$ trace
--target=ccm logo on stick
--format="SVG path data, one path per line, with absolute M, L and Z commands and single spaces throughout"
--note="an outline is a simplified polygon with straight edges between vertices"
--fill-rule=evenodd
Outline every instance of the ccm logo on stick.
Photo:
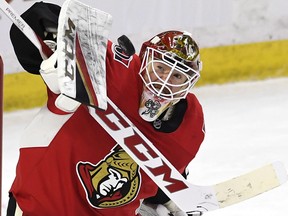
M 161 175 L 162 181 L 165 182 L 165 188 L 171 193 L 172 193 L 189 188 L 183 181 L 171 177 L 172 172 L 171 168 L 167 165 L 142 137 L 136 132 L 130 124 L 128 124 L 126 120 L 120 116 L 112 106 L 108 106 L 108 108 L 105 112 L 101 111 L 96 114 L 95 111 L 90 112 L 94 118 L 98 121 L 111 136 L 113 138 L 118 142 L 129 155 L 134 155 L 134 160 L 136 159 L 140 160 L 141 164 L 137 164 L 142 168 L 146 168 L 151 175 L 150 177 L 156 177 Z

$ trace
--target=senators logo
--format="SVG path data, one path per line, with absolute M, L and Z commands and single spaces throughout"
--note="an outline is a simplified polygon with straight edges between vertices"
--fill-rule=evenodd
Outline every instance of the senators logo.
M 77 167 L 77 172 L 83 186 L 85 190 L 87 199 L 90 204 L 91 205 L 96 208 L 108 208 L 122 206 L 127 204 L 133 201 L 136 197 L 139 191 L 141 180 L 139 171 L 139 167 L 121 147 L 117 145 L 106 158 L 95 165 L 88 162 L 78 162 Z

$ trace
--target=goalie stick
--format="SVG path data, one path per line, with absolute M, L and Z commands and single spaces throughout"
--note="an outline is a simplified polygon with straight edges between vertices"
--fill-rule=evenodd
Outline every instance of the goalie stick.
M 105 97 L 102 104 L 105 109 L 105 100 L 107 100 L 108 106 L 105 112 L 100 111 L 95 109 L 95 104 L 89 104 L 89 109 L 90 113 L 95 119 L 121 146 L 138 164 L 155 182 L 183 211 L 190 212 L 204 212 L 221 208 L 237 203 L 283 184 L 287 179 L 287 174 L 286 170 L 282 164 L 277 162 L 238 177 L 232 179 L 232 180 L 215 185 L 207 186 L 200 186 L 194 185 L 186 181 L 182 176 L 173 166 L 137 128 L 133 124 L 118 108 L 109 98 Z M 76 3 L 77 7 L 83 7 L 83 10 L 91 12 L 96 10 L 79 2 L 71 0 L 64 3 L 65 10 L 61 10 L 62 15 L 62 19 L 59 19 L 58 40 L 67 43 L 67 37 L 74 36 L 70 34 L 62 36 L 59 33 L 65 31 L 71 32 L 71 22 L 69 29 L 64 23 L 69 20 L 68 8 L 71 9 L 71 4 Z M 71 88 L 75 88 L 67 77 L 63 76 L 65 73 L 65 67 L 61 67 L 59 72 L 61 77 L 67 79 L 62 84 L 62 92 L 73 98 L 77 97 L 69 94 Z M 67 61 L 66 55 L 68 50 L 58 48 L 58 52 L 65 52 L 59 55 L 63 62 Z M 79 42 L 79 36 L 75 34 L 73 39 L 76 43 L 71 43 L 70 52 L 75 49 L 75 44 Z M 76 67 L 76 60 L 72 58 L 68 65 Z M 86 74 L 88 79 L 93 83 L 99 85 L 95 79 Z M 93 75 L 98 76 L 104 81 L 102 72 Z M 105 54 L 102 49 L 100 57 L 105 59 Z M 70 79 L 72 74 L 74 80 L 77 73 L 69 73 Z M 83 58 L 85 64 L 92 63 L 85 58 Z M 65 89 L 65 84 L 69 87 L 70 89 Z M 76 26 L 78 31 L 81 26 Z M 105 28 L 109 28 L 110 22 Z M 80 48 L 80 54 L 84 52 Z M 63 25 L 60 25 L 60 21 L 62 21 Z M 90 59 L 91 62 L 96 59 Z M 75 9 L 79 12 L 79 8 Z M 105 43 L 105 40 L 100 41 Z
M 19 14 L 4 0 L 0 0 L 0 5 L 1 9 L 10 20 L 22 31 L 25 36 L 27 36 L 27 37 L 39 51 L 39 52 L 43 59 L 45 59 L 53 53 L 49 47 L 42 41 L 40 37 L 38 37 L 31 27 L 27 24 Z

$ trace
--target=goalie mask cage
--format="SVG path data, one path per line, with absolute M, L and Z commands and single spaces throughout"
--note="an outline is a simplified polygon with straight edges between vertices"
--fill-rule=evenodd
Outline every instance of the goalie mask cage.
M 3 72 L 3 62 L 1 56 L 0 57 L 0 201 L 1 205 L 0 212 L 0 216 L 2 215 L 2 175 L 3 177 L 2 172 L 2 140 L 3 122 L 3 81 L 4 77 Z

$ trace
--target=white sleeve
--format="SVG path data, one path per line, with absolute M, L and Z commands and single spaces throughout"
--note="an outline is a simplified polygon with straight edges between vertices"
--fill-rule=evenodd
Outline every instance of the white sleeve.
M 61 128 L 69 118 L 74 114 L 60 115 L 52 113 L 46 106 L 42 108 L 41 108 L 32 121 L 25 129 L 22 136 L 20 141 L 21 145 L 20 148 L 35 147 L 47 147 Z M 42 123 L 45 122 L 45 124 Z

